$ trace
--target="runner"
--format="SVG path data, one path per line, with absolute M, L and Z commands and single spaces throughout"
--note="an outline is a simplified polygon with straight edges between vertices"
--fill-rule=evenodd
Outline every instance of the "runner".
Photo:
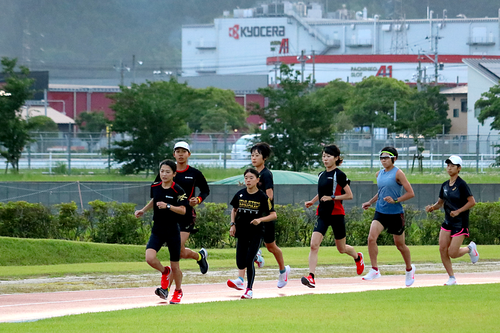
M 271 148 L 267 143 L 263 142 L 255 144 L 251 149 L 251 158 L 252 164 L 259 173 L 258 189 L 262 190 L 269 198 L 274 206 L 274 187 L 273 176 L 270 170 L 265 167 L 265 162 L 269 157 L 271 153 Z M 290 266 L 285 266 L 282 251 L 277 245 L 275 239 L 275 227 L 276 221 L 272 221 L 271 223 L 266 223 L 264 227 L 264 242 L 268 251 L 274 255 L 279 267 L 279 274 L 277 287 L 281 288 L 285 287 L 288 281 L 288 276 L 290 272 Z M 239 276 L 235 279 L 230 279 L 227 281 L 227 285 L 238 290 L 244 289 L 244 270 L 239 270 Z M 259 248 L 255 261 L 258 265 L 259 268 L 263 267 L 265 262 Z
M 435 204 L 426 206 L 426 212 L 431 212 L 444 206 L 445 214 L 445 220 L 441 227 L 439 238 L 439 248 L 442 262 L 449 276 L 449 278 L 445 285 L 453 285 L 457 284 L 452 267 L 451 258 L 458 258 L 468 253 L 472 263 L 476 263 L 479 259 L 479 255 L 477 251 L 477 247 L 475 243 L 471 241 L 467 247 L 461 247 L 465 238 L 469 236 L 469 214 L 470 210 L 475 204 L 475 200 L 466 182 L 458 175 L 461 169 L 462 159 L 456 155 L 452 155 L 445 161 L 450 179 L 444 182 L 441 186 L 438 200 Z
M 401 253 L 406 265 L 405 283 L 407 287 L 411 286 L 414 282 L 415 266 L 411 262 L 411 254 L 409 249 L 405 243 L 405 236 L 404 231 L 405 225 L 404 210 L 401 203 L 414 197 L 414 193 L 412 188 L 402 170 L 394 166 L 394 164 L 398 157 L 398 153 L 396 149 L 392 147 L 384 147 L 380 154 L 380 159 L 383 169 L 376 173 L 377 180 L 378 192 L 370 201 L 363 203 L 362 208 L 366 210 L 376 201 L 376 211 L 370 229 L 368 240 L 368 249 L 372 267 L 368 274 L 363 277 L 363 280 L 372 280 L 381 277 L 377 262 L 378 251 L 377 240 L 381 232 L 385 229 L 393 236 L 394 242 L 397 248 Z M 403 187 L 407 193 L 400 195 Z
M 230 203 L 233 207 L 231 212 L 230 235 L 237 238 L 236 251 L 236 259 L 237 267 L 241 270 L 247 269 L 247 287 L 246 292 L 242 295 L 241 299 L 250 299 L 254 296 L 252 290 L 255 274 L 254 261 L 264 235 L 264 222 L 268 223 L 276 220 L 277 216 L 271 201 L 265 193 L 257 188 L 257 184 L 259 181 L 259 173 L 256 169 L 249 168 L 244 172 L 244 176 L 246 188 L 237 192 Z
M 156 182 L 151 185 L 151 199 L 148 204 L 141 209 L 135 212 L 135 216 L 139 218 L 148 210 L 153 208 L 154 212 L 153 219 L 154 222 L 150 238 L 146 248 L 146 262 L 152 267 L 162 273 L 161 282 L 161 288 L 156 289 L 155 294 L 161 298 L 166 300 L 168 296 L 170 284 L 170 275 L 175 279 L 175 292 L 169 304 L 178 304 L 183 296 L 181 287 L 182 281 L 182 274 L 179 265 L 181 246 L 181 241 L 179 223 L 187 211 L 188 201 L 185 193 L 183 189 L 173 181 L 176 171 L 176 164 L 170 160 L 165 160 L 160 163 L 160 182 Z M 158 251 L 161 249 L 164 243 L 166 243 L 170 254 L 170 266 L 163 266 L 157 256 Z
M 310 244 L 311 249 L 309 256 L 309 276 L 301 278 L 301 283 L 311 288 L 315 288 L 315 271 L 317 263 L 319 247 L 330 225 L 334 234 L 336 246 L 340 254 L 346 253 L 354 259 L 356 266 L 358 275 L 362 274 L 364 270 L 364 265 L 363 254 L 360 252 L 356 252 L 352 246 L 346 244 L 345 212 L 342 204 L 343 200 L 351 200 L 353 197 L 350 185 L 350 181 L 342 171 L 338 167 L 343 161 L 340 157 L 340 149 L 335 145 L 329 145 L 323 148 L 322 160 L 327 170 L 319 173 L 318 188 L 318 194 L 311 200 L 305 203 L 305 208 L 310 208 L 319 198 L 319 203 L 316 215 L 318 216 L 315 225 Z
M 201 203 L 210 193 L 209 187 L 205 178 L 201 171 L 188 165 L 188 160 L 191 155 L 189 143 L 181 141 L 174 144 L 174 157 L 177 163 L 177 172 L 174 178 L 175 183 L 182 187 L 187 195 L 189 203 L 185 216 L 180 222 L 181 248 L 180 259 L 193 259 L 197 261 L 202 274 L 206 274 L 209 268 L 207 260 L 207 252 L 203 247 L 198 253 L 184 246 L 191 234 L 198 231 L 194 229 L 196 217 L 196 213 L 194 207 Z M 194 195 L 196 186 L 200 192 L 198 196 Z M 156 180 L 158 182 L 158 175 Z

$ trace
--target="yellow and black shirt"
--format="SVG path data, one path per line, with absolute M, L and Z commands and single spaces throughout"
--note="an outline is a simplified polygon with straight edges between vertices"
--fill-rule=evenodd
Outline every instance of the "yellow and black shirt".
M 236 219 L 236 237 L 243 237 L 246 235 L 263 234 L 263 222 L 256 226 L 250 223 L 254 219 L 267 216 L 274 210 L 272 203 L 266 194 L 261 190 L 260 190 L 253 194 L 249 194 L 246 188 L 237 192 L 230 204 L 237 210 Z

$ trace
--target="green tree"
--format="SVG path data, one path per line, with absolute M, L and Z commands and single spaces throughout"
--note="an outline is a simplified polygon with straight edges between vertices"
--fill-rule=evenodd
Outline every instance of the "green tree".
M 492 118 L 492 123 L 490 124 L 490 128 L 496 130 L 500 130 L 500 83 L 493 86 L 488 91 L 481 94 L 481 98 L 475 102 L 475 109 L 479 108 L 481 110 L 478 116 L 478 120 L 484 125 L 484 123 L 487 119 Z M 500 149 L 497 150 L 496 165 L 500 165 Z M 495 145 L 496 148 L 500 148 L 500 145 Z
M 89 112 L 81 112 L 77 118 L 76 123 L 81 131 L 92 132 L 101 132 L 105 130 L 110 121 L 105 115 L 103 111 L 93 111 Z
M 269 161 L 271 168 L 298 171 L 313 167 L 320 159 L 321 144 L 332 142 L 335 128 L 330 110 L 313 101 L 313 94 L 309 93 L 310 78 L 300 83 L 300 72 L 286 65 L 282 65 L 280 88 L 276 89 L 272 87 L 261 88 L 257 91 L 268 99 L 268 105 L 264 107 L 256 106 L 253 112 L 266 120 L 267 130 L 258 130 L 260 137 L 256 140 L 268 142 L 273 148 L 273 155 Z
M 241 129 L 246 127 L 246 114 L 244 108 L 235 101 L 235 96 L 233 91 L 211 87 L 203 89 L 195 89 L 194 96 L 190 106 L 192 110 L 187 116 L 187 120 L 190 128 L 194 131 L 213 132 L 223 132 L 225 128 L 225 123 L 227 130 Z
M 10 59 L 3 56 L 1 62 L 6 79 L 6 83 L 2 89 L 9 95 L 0 96 L 0 130 L 0 144 L 5 148 L 0 148 L 0 153 L 17 173 L 19 169 L 19 162 L 23 149 L 31 140 L 29 133 L 31 127 L 30 124 L 21 118 L 20 111 L 26 100 L 32 96 L 32 91 L 30 90 L 33 80 L 28 78 L 29 70 L 23 66 L 19 66 L 20 72 L 15 72 L 15 68 L 17 63 L 17 59 Z
M 31 128 L 32 131 L 47 132 L 56 132 L 58 131 L 58 127 L 56 123 L 49 117 L 41 115 L 42 116 L 37 116 L 29 118 L 28 123 L 30 124 Z
M 189 133 L 185 118 L 186 114 L 191 111 L 188 106 L 194 94 L 194 90 L 183 84 L 178 83 L 174 78 L 169 81 L 148 82 L 140 85 L 134 84 L 130 87 L 121 86 L 121 92 L 116 94 L 111 97 L 114 101 L 111 107 L 115 112 L 115 119 L 112 123 L 114 132 L 124 134 L 125 140 L 115 142 L 116 147 L 111 150 L 116 162 L 124 162 L 122 169 L 125 174 L 137 173 L 145 170 L 148 176 L 150 171 L 156 172 L 160 161 L 171 155 L 173 148 L 171 144 L 174 139 L 185 135 Z

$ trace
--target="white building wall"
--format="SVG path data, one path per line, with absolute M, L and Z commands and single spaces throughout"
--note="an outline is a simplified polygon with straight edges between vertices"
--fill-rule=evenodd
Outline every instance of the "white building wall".
M 491 124 L 493 120 L 491 118 L 486 120 L 483 125 L 479 122 L 476 116 L 475 105 L 476 101 L 480 99 L 482 93 L 487 92 L 490 88 L 496 84 L 482 75 L 469 66 L 468 73 L 469 80 L 468 89 L 468 120 L 467 118 L 468 126 L 467 134 L 470 136 L 478 134 L 478 125 L 479 127 L 479 135 L 488 135 L 495 136 L 499 134 L 500 132 L 496 130 L 491 130 Z

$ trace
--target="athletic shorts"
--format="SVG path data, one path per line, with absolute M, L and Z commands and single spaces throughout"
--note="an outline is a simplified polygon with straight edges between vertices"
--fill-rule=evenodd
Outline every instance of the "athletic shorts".
M 450 232 L 450 236 L 452 237 L 456 237 L 461 236 L 469 237 L 469 230 L 468 226 L 463 226 L 461 222 L 459 223 L 450 223 L 446 221 L 441 225 L 441 230 L 448 231 Z
M 181 242 L 180 233 L 171 232 L 161 236 L 152 233 L 148 242 L 146 249 L 153 249 L 158 253 L 166 242 L 168 248 L 171 262 L 178 262 L 180 259 L 181 246 Z
M 314 232 L 320 232 L 324 237 L 326 233 L 329 226 L 331 226 L 334 234 L 334 238 L 337 240 L 342 239 L 346 237 L 345 216 L 343 215 L 331 215 L 329 216 L 318 216 L 317 220 L 314 227 Z
M 275 240 L 275 229 L 276 221 L 272 221 L 270 222 L 265 222 L 263 223 L 264 229 L 264 243 L 265 243 L 269 244 L 274 242 Z
M 376 220 L 382 224 L 387 232 L 394 235 L 402 235 L 404 231 L 405 227 L 405 220 L 404 213 L 396 214 L 386 214 L 376 211 L 373 220 Z
M 196 212 L 193 208 L 191 211 L 191 218 L 187 218 L 185 219 L 181 222 L 179 222 L 180 231 L 183 232 L 193 233 L 193 231 L 196 219 Z

